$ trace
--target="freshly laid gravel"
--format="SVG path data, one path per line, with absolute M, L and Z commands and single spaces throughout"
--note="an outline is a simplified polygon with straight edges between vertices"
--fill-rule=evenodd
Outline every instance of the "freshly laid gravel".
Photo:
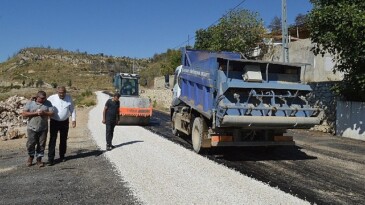
M 133 193 L 142 203 L 149 204 L 309 204 L 309 203 L 268 185 L 241 174 L 235 171 L 211 161 L 206 158 L 169 141 L 138 126 L 117 126 L 115 129 L 113 143 L 117 147 L 111 151 L 105 153 L 105 155 L 114 165 L 118 171 L 122 180 L 127 182 Z M 105 126 L 102 122 L 102 112 L 105 102 L 109 97 L 101 92 L 97 92 L 98 102 L 97 106 L 89 112 L 89 119 L 88 126 L 94 139 L 101 149 L 105 150 Z

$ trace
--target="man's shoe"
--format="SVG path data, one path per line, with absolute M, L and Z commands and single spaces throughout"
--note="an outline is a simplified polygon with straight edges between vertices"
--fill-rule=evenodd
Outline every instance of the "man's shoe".
M 29 157 L 26 164 L 28 167 L 32 166 L 33 161 L 34 157 Z
M 108 151 L 112 150 L 112 147 L 110 146 L 106 146 L 106 150 Z
M 116 147 L 113 145 L 110 146 L 112 150 L 113 149 Z
M 63 156 L 61 156 L 60 159 L 61 162 L 66 162 L 66 158 Z
M 53 159 L 49 160 L 48 161 L 48 166 L 53 166 L 55 164 Z
M 42 162 L 42 158 L 40 157 L 38 157 L 37 160 L 37 165 L 40 167 L 44 167 L 44 162 Z

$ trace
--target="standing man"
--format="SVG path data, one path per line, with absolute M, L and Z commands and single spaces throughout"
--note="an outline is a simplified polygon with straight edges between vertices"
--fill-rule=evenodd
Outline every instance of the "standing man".
M 111 99 L 108 99 L 105 105 L 103 112 L 103 118 L 102 123 L 106 125 L 106 150 L 109 151 L 116 147 L 112 145 L 112 141 L 113 137 L 114 129 L 119 120 L 119 111 L 120 103 L 119 99 L 120 95 L 119 93 L 115 93 Z
M 50 123 L 50 137 L 48 149 L 48 160 L 50 166 L 54 165 L 55 151 L 58 131 L 60 133 L 60 137 L 59 152 L 60 161 L 65 161 L 65 155 L 67 147 L 67 142 L 69 127 L 69 118 L 71 115 L 72 123 L 72 128 L 76 127 L 76 111 L 74 107 L 73 101 L 70 95 L 66 94 L 66 88 L 63 86 L 59 86 L 57 89 L 57 94 L 51 95 L 48 99 L 52 104 L 54 108 L 54 114 L 51 118 Z
M 36 155 L 37 161 L 37 166 L 42 167 L 45 165 L 42 161 L 42 157 L 44 156 L 44 152 L 46 144 L 47 135 L 48 129 L 48 118 L 53 115 L 53 109 L 52 105 L 46 98 L 46 93 L 43 91 L 39 91 L 36 97 L 30 101 L 26 103 L 21 116 L 28 118 L 27 131 L 27 135 L 28 137 L 26 145 L 29 157 L 27 161 L 27 167 L 32 166 L 33 160 Z

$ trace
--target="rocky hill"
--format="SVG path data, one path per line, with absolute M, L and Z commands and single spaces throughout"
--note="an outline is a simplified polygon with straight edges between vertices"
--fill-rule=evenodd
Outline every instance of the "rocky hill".
M 65 85 L 69 94 L 71 94 L 77 106 L 89 106 L 95 104 L 95 97 L 92 96 L 93 91 L 102 90 L 113 91 L 111 76 L 116 72 L 133 72 L 138 73 L 142 71 L 151 63 L 151 59 L 134 59 L 127 57 L 116 57 L 99 54 L 93 55 L 85 53 L 65 51 L 61 49 L 41 48 L 27 48 L 19 51 L 16 55 L 0 65 L 0 137 L 4 140 L 16 137 L 17 135 L 8 136 L 14 128 L 14 133 L 21 133 L 17 131 L 23 124 L 23 119 L 20 114 L 24 104 L 30 96 L 34 96 L 38 90 L 45 90 L 49 96 L 55 92 L 54 88 L 58 85 Z M 151 99 L 155 108 L 167 111 L 170 105 L 171 97 L 171 91 L 164 86 L 164 78 L 160 77 L 155 79 L 150 88 L 143 87 L 144 93 L 141 95 Z M 154 65 L 158 67 L 155 61 Z
M 34 94 L 39 90 L 43 90 L 50 94 L 55 92 L 54 88 L 60 85 L 66 86 L 68 91 L 76 100 L 76 104 L 89 106 L 95 104 L 94 100 L 90 96 L 95 90 L 106 90 L 110 91 L 114 90 L 112 83 L 112 77 L 115 72 L 129 72 L 140 73 L 150 65 L 151 59 L 133 59 L 125 56 L 121 57 L 109 56 L 102 54 L 88 54 L 84 52 L 73 52 L 61 49 L 43 48 L 26 48 L 21 50 L 6 62 L 0 63 L 0 101 L 5 100 L 14 95 L 23 96 L 27 98 Z
M 110 87 L 110 76 L 115 72 L 131 72 L 134 68 L 134 73 L 143 68 L 149 63 L 149 59 L 134 59 L 127 57 L 119 57 L 107 56 L 101 53 L 95 55 L 77 52 L 72 52 L 60 49 L 42 48 L 27 48 L 21 50 L 12 58 L 5 62 L 0 64 L 0 76 L 1 82 L 0 86 L 19 85 L 25 87 L 61 85 L 59 84 L 68 85 L 80 89 L 101 89 Z

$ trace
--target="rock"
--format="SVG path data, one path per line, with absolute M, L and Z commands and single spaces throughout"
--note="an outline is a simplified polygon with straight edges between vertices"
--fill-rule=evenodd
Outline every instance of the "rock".
M 14 139 L 18 138 L 19 134 L 19 130 L 12 128 L 10 128 L 7 133 L 7 139 L 11 140 Z
M 6 100 L 4 101 L 0 101 L 0 132 L 1 140 L 15 139 L 18 138 L 24 137 L 26 131 L 22 130 L 21 127 L 24 127 L 25 123 L 23 118 L 21 114 L 24 106 L 28 100 L 24 97 L 21 97 L 16 95 L 10 97 Z

